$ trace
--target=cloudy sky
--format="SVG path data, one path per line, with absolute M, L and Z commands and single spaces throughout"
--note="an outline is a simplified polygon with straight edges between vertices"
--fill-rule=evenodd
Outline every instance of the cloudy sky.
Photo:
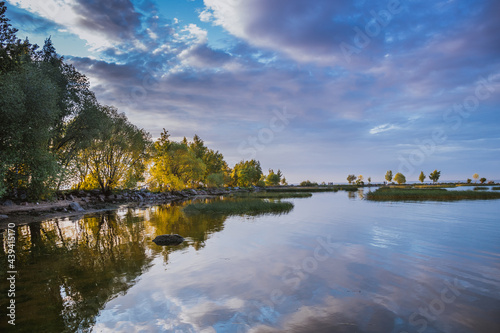
M 222 152 L 231 166 L 243 159 L 257 158 L 266 172 L 268 168 L 281 169 L 290 183 L 304 180 L 343 182 L 350 173 L 382 181 L 386 171 L 403 172 L 409 180 L 416 180 L 421 170 L 428 174 L 435 169 L 441 170 L 443 180 L 464 180 L 476 172 L 489 179 L 500 179 L 500 36 L 500 1 L 488 0 L 384 0 L 380 1 L 284 0 L 106 0 L 9 0 L 7 14 L 21 39 L 28 36 L 31 42 L 41 45 L 51 35 L 57 51 L 89 78 L 100 103 L 117 106 L 134 123 L 158 137 L 164 127 L 176 139 L 199 135 L 209 147 Z

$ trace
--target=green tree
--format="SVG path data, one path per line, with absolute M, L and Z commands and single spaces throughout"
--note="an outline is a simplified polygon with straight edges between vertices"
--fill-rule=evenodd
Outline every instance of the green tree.
M 393 175 L 392 170 L 388 170 L 386 173 L 385 178 L 388 183 L 390 183 L 392 181 Z
M 473 178 L 475 181 L 476 183 L 479 178 L 479 176 L 476 172 L 473 176 Z
M 368 177 L 367 180 L 370 185 L 371 183 L 371 177 Z
M 12 196 L 24 195 L 33 200 L 50 195 L 58 170 L 57 159 L 49 150 L 52 134 L 52 127 L 57 118 L 56 89 L 52 83 L 37 66 L 28 63 L 20 66 L 18 71 L 0 74 L 0 156 L 2 176 L 2 183 L 0 192 L 8 192 Z
M 282 178 L 280 183 L 282 184 L 280 185 L 287 186 L 288 184 L 288 183 L 285 177 Z
M 97 183 L 103 193 L 108 193 L 115 188 L 125 188 L 134 187 L 138 181 L 143 180 L 143 176 L 145 169 L 151 144 L 149 134 L 143 130 L 138 128 L 129 122 L 124 114 L 119 114 L 115 108 L 111 107 L 102 107 L 102 112 L 107 115 L 103 128 L 105 128 L 93 142 L 89 147 L 85 149 L 80 153 L 78 163 L 86 168 L 87 172 L 84 178 L 83 184 L 78 185 L 84 188 L 88 188 Z
M 394 180 L 399 184 L 403 184 L 407 181 L 406 180 L 405 176 L 401 173 L 396 173 L 395 177 L 394 175 Z
M 354 180 L 356 180 L 357 177 L 353 174 L 351 174 L 347 176 L 347 180 L 350 185 Z
M 196 157 L 195 153 L 188 147 L 187 139 L 177 143 L 170 140 L 168 132 L 164 129 L 160 138 L 154 143 L 154 155 L 150 172 L 151 178 L 148 180 L 151 190 L 163 191 L 169 189 L 182 189 L 190 186 L 199 185 L 204 179 L 206 170 L 206 166 L 203 162 L 201 158 Z M 214 176 L 211 176 L 210 181 L 217 183 L 218 179 Z
M 419 176 L 419 180 L 422 182 L 420 183 L 423 183 L 426 177 L 423 171 L 422 170 Z
M 433 182 L 434 183 L 438 181 L 440 177 L 441 172 L 436 169 L 437 170 L 434 170 L 429 176 L 429 180 L 430 178 Z
M 260 162 L 253 159 L 250 161 L 242 161 L 236 164 L 233 169 L 231 175 L 232 180 L 234 185 L 237 186 L 247 187 L 251 185 L 257 185 L 263 174 L 261 169 Z
M 356 185 L 362 185 L 360 186 L 364 185 L 363 179 L 365 178 L 361 175 L 359 175 L 356 181 Z
M 469 177 L 467 180 L 467 184 L 470 184 L 472 181 Z
M 480 183 L 483 184 L 488 180 L 484 177 L 483 176 L 480 180 Z
M 275 173 L 273 169 L 269 169 L 269 173 L 265 180 L 265 185 L 268 186 L 275 186 L 279 185 L 281 178 L 281 172 L 282 171 L 278 170 L 278 173 Z

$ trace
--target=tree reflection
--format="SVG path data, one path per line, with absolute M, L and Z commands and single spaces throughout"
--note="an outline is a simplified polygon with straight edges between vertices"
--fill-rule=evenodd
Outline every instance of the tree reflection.
M 178 205 L 164 205 L 141 210 L 127 210 L 86 216 L 78 221 L 60 220 L 58 219 L 17 227 L 16 254 L 16 268 L 18 272 L 16 283 L 16 330 L 22 331 L 72 332 L 79 331 L 89 331 L 95 322 L 95 318 L 108 301 L 127 291 L 151 264 L 154 257 L 161 254 L 168 263 L 168 255 L 173 251 L 191 246 L 197 250 L 203 247 L 210 234 L 222 230 L 225 218 L 204 216 L 185 217 Z M 177 233 L 189 239 L 180 246 L 158 246 L 151 241 L 157 234 Z M 6 263 L 5 249 L 7 248 L 6 231 L 1 229 L 3 247 L 1 255 L 2 263 Z M 5 309 L 8 304 L 7 293 L 2 291 L 0 298 L 0 306 Z M 8 290 L 5 273 L 3 269 L 0 284 L 1 290 Z M 1 332 L 6 328 L 7 323 L 4 319 L 0 324 Z

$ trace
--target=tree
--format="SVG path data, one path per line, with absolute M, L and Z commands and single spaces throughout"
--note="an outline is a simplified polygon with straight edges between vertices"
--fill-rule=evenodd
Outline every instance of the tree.
M 405 176 L 401 173 L 396 173 L 395 177 L 394 175 L 394 180 L 399 184 L 403 184 L 407 181 L 406 180 Z
M 472 181 L 469 177 L 467 180 L 467 184 L 470 184 Z
M 231 175 L 232 180 L 234 185 L 237 186 L 247 187 L 253 185 L 257 185 L 261 178 L 263 174 L 260 166 L 260 162 L 253 159 L 250 161 L 242 161 L 236 164 L 233 169 Z
M 420 183 L 423 183 L 426 177 L 423 171 L 422 170 L 419 176 L 419 180 L 422 182 Z
M 347 180 L 349 183 L 350 184 L 355 180 L 356 180 L 357 177 L 353 174 L 351 174 L 347 176 Z
M 0 160 L 2 165 L 0 168 L 3 173 L 0 177 L 2 181 L 0 192 L 7 192 L 14 197 L 22 195 L 34 200 L 48 196 L 53 189 L 58 170 L 57 159 L 49 149 L 51 141 L 53 125 L 57 121 L 56 89 L 52 83 L 37 66 L 30 64 L 23 64 L 18 71 L 8 72 L 0 75 Z
M 480 183 L 483 184 L 488 180 L 484 177 L 483 176 L 480 180 Z
M 362 175 L 359 175 L 356 181 L 356 185 L 364 185 L 363 179 L 364 179 Z
M 479 178 L 479 176 L 476 172 L 473 176 L 473 178 L 475 181 L 476 183 Z
M 281 178 L 281 172 L 282 171 L 278 170 L 278 173 L 274 173 L 274 171 L 273 169 L 269 169 L 269 173 L 268 175 L 265 179 L 265 185 L 268 186 L 275 186 L 279 185 Z
M 371 183 L 371 177 L 368 177 L 367 180 L 370 185 Z
M 150 174 L 149 185 L 152 190 L 163 191 L 168 189 L 173 190 L 177 190 L 185 188 L 189 186 L 197 185 L 204 180 L 204 176 L 206 171 L 206 166 L 202 159 L 197 157 L 193 151 L 189 149 L 187 141 L 175 142 L 170 140 L 168 132 L 164 129 L 159 139 L 155 142 L 152 163 L 150 170 Z M 209 181 L 216 184 L 220 183 L 220 177 L 215 175 L 210 177 Z
M 102 131 L 89 147 L 84 150 L 80 153 L 78 163 L 86 168 L 87 173 L 82 184 L 78 184 L 81 188 L 92 188 L 94 184 L 98 184 L 103 193 L 108 193 L 113 189 L 118 187 L 125 188 L 134 187 L 137 182 L 142 180 L 145 169 L 146 162 L 150 148 L 150 135 L 129 122 L 124 114 L 119 114 L 115 108 L 109 107 L 102 107 L 102 112 L 107 115 L 104 128 L 107 130 Z
M 286 186 L 288 185 L 287 181 L 285 177 L 284 176 L 281 180 L 281 185 Z
M 385 176 L 385 180 L 386 179 L 388 183 L 392 181 L 393 175 L 392 170 L 388 170 Z
M 440 177 L 441 172 L 436 169 L 437 170 L 434 170 L 429 176 L 429 180 L 430 178 L 433 182 L 434 183 L 438 181 Z

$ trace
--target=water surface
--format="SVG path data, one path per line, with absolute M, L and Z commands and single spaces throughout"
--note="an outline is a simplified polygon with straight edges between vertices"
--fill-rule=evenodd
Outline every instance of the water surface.
M 79 219 L 50 220 L 17 228 L 18 274 L 16 300 L 17 308 L 16 331 L 69 332 L 85 331 L 100 332 L 451 332 L 500 332 L 500 201 L 418 202 L 372 202 L 363 200 L 363 193 L 339 193 L 315 193 L 312 198 L 290 199 L 296 206 L 289 214 L 252 217 L 197 216 L 188 218 L 180 211 L 181 205 L 170 205 L 85 216 Z M 178 233 L 187 238 L 181 246 L 162 247 L 150 242 L 157 234 Z M 7 305 L 6 292 L 0 296 L 2 309 Z M 1 290 L 7 290 L 6 280 L 2 275 Z M 7 327 L 6 320 L 2 320 L 0 328 Z M 2 252 L 2 265 L 7 260 Z

